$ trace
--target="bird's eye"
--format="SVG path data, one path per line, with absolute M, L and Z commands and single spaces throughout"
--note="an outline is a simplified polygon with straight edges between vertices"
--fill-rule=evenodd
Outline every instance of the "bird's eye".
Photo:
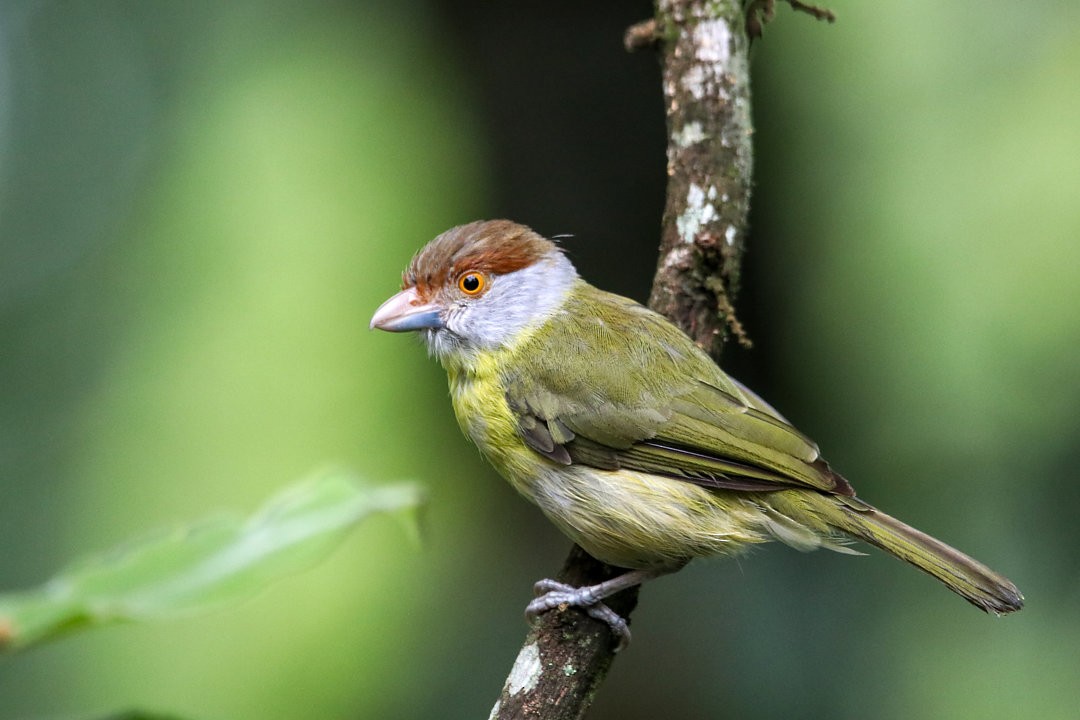
M 467 295 L 472 296 L 477 296 L 485 290 L 486 286 L 486 278 L 482 273 L 471 271 L 458 276 L 458 286 L 461 291 Z

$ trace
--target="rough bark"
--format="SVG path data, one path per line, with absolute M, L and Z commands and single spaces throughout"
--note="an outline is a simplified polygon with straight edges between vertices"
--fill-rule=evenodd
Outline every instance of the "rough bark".
M 595 691 L 604 678 L 614 658 L 614 638 L 607 625 L 574 608 L 555 610 L 543 614 L 529 632 L 490 716 L 494 719 L 554 719 L 565 720 L 581 718 L 591 704 Z M 556 579 L 577 586 L 595 584 L 619 575 L 624 571 L 595 560 L 575 544 Z M 637 602 L 638 588 L 634 587 L 609 598 L 604 602 L 623 617 L 628 617 Z
M 740 258 L 744 248 L 752 169 L 748 47 L 739 0 L 658 0 L 655 18 L 630 29 L 625 40 L 629 49 L 656 44 L 661 54 L 668 129 L 667 171 L 669 176 L 657 271 L 649 305 L 671 319 L 707 350 L 718 355 L 728 327 L 742 337 L 731 302 L 738 281 Z M 490 717 L 501 719 L 539 718 L 565 720 L 583 718 L 614 657 L 614 639 L 607 625 L 589 617 L 574 607 L 546 612 L 531 629 Z M 623 571 L 596 561 L 575 545 L 558 579 L 577 586 L 599 583 Z M 637 587 L 609 598 L 607 604 L 626 619 L 637 602 Z
M 657 270 L 649 304 L 679 325 L 702 347 L 717 357 L 728 327 L 741 339 L 745 337 L 734 314 L 732 299 L 738 287 L 740 259 L 745 247 L 752 169 L 748 44 L 738 2 L 659 0 L 658 32 L 662 39 L 663 87 L 668 127 L 667 163 L 668 183 Z

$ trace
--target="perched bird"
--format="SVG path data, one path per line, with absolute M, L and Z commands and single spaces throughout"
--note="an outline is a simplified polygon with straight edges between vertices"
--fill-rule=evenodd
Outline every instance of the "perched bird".
M 696 557 L 733 554 L 752 545 L 776 539 L 802 551 L 821 547 L 848 553 L 851 539 L 862 540 L 920 568 L 984 611 L 1002 614 L 1021 609 L 1024 598 L 1014 584 L 972 558 L 858 500 L 850 484 L 821 458 L 818 447 L 762 399 L 723 372 L 712 359 L 664 317 L 629 299 L 599 290 L 582 279 L 559 246 L 528 228 L 506 220 L 472 222 L 446 231 L 418 252 L 403 275 L 402 290 L 377 308 L 370 327 L 393 332 L 416 331 L 448 372 L 453 407 L 462 430 L 504 478 L 590 555 L 629 571 L 599 585 L 577 588 L 542 579 L 527 610 L 531 616 L 563 604 L 574 605 L 609 623 L 623 645 L 630 639 L 626 622 L 602 603 L 605 596 L 677 569 Z

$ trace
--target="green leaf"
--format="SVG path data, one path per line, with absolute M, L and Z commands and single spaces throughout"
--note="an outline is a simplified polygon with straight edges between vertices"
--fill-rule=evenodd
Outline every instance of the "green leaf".
M 347 473 L 337 471 L 320 474 L 282 490 L 248 519 L 221 514 L 182 528 L 166 530 L 72 565 L 38 588 L 0 595 L 0 651 L 19 649 L 54 638 L 65 631 L 117 621 L 164 617 L 204 610 L 251 596 L 274 579 L 310 566 L 335 546 L 356 523 L 372 513 L 393 512 L 402 516 L 416 537 L 417 511 L 424 497 L 416 484 L 368 485 Z

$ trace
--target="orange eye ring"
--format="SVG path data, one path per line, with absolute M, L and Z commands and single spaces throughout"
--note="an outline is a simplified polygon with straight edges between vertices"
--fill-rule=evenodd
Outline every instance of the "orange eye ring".
M 478 296 L 486 289 L 487 283 L 486 277 L 483 273 L 475 271 L 468 271 L 460 275 L 457 281 L 458 288 L 465 294 L 469 296 Z

